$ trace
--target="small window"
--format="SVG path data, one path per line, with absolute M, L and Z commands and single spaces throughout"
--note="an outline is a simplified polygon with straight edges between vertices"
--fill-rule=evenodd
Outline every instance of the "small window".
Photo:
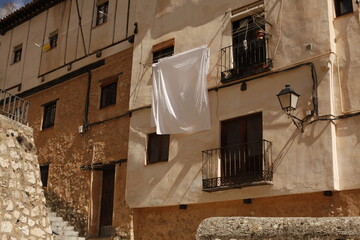
M 174 54 L 174 47 L 173 45 L 168 47 L 167 47 L 163 49 L 153 52 L 153 63 L 155 63 L 159 61 L 159 59 L 166 57 L 171 56 Z
M 43 121 L 42 128 L 43 129 L 45 129 L 54 126 L 55 117 L 56 107 L 56 101 L 53 101 L 43 105 L 44 109 Z
M 147 164 L 151 164 L 159 162 L 164 162 L 168 161 L 170 135 L 166 134 L 167 135 L 159 135 L 155 133 L 153 133 L 148 135 L 148 144 L 147 153 L 148 157 L 147 160 Z
M 101 88 L 101 97 L 100 108 L 104 108 L 104 107 L 116 104 L 117 86 L 117 82 L 114 82 Z
M 57 31 L 52 33 L 49 36 L 49 48 L 52 49 L 56 47 L 57 47 L 58 35 Z
M 104 23 L 107 22 L 108 12 L 108 1 L 104 2 L 105 1 L 98 1 L 97 5 L 96 20 L 96 26 Z
M 16 63 L 21 61 L 22 51 L 22 45 L 20 45 L 14 48 L 13 59 L 13 63 Z
M 348 13 L 353 12 L 352 0 L 335 0 L 334 5 L 335 3 L 335 7 L 336 17 L 338 17 Z
M 48 179 L 49 164 L 43 164 L 45 165 L 41 165 L 40 168 L 41 179 L 43 186 L 43 187 L 47 187 Z

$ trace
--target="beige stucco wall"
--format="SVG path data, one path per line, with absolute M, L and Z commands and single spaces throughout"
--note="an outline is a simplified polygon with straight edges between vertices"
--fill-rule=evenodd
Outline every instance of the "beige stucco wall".
M 302 134 L 283 113 L 275 95 L 287 84 L 291 85 L 301 96 L 295 116 L 304 118 L 306 111 L 312 110 L 312 82 L 310 66 L 308 65 L 248 82 L 247 91 L 240 91 L 240 84 L 209 92 L 211 119 L 212 126 L 210 130 L 192 134 L 175 134 L 170 137 L 169 162 L 150 165 L 145 165 L 146 159 L 147 134 L 156 131 L 151 125 L 151 109 L 135 111 L 131 117 L 129 143 L 129 157 L 127 183 L 127 200 L 131 207 L 145 207 L 200 203 L 321 191 L 326 190 L 359 188 L 360 181 L 354 180 L 359 168 L 356 158 L 357 137 L 350 134 L 359 121 L 356 117 L 339 121 L 319 121 L 306 127 Z M 141 29 L 135 40 L 130 105 L 133 109 L 151 104 L 151 50 L 153 45 L 175 37 L 175 54 L 206 44 L 211 48 L 210 71 L 208 78 L 208 87 L 220 86 L 220 69 L 218 61 L 221 48 L 231 44 L 231 23 L 229 11 L 256 1 L 185 1 L 153 1 L 148 1 L 136 10 L 136 19 Z M 314 1 L 307 0 L 294 2 L 265 0 L 266 18 L 273 26 L 266 26 L 271 35 L 269 42 L 269 55 L 273 62 L 273 71 L 283 70 L 304 62 L 312 62 L 315 67 L 318 81 L 319 115 L 341 115 L 340 94 L 343 90 L 338 82 L 336 51 L 340 51 L 336 35 L 340 35 L 346 39 L 339 31 L 344 31 L 342 26 L 335 27 L 341 19 L 334 19 L 333 1 L 328 0 Z M 220 147 L 220 121 L 261 111 L 263 118 L 263 138 L 272 142 L 272 153 L 275 170 L 272 185 L 260 186 L 210 193 L 202 192 L 202 160 L 201 151 Z M 355 19 L 357 9 L 354 1 L 354 13 L 340 17 L 353 19 L 351 28 L 356 28 L 358 23 Z M 357 65 L 356 60 L 348 71 L 354 74 Z M 357 59 L 359 55 L 357 51 L 351 51 L 352 58 Z M 345 127 L 349 136 L 338 135 Z M 356 79 L 353 75 L 348 81 L 356 85 Z M 354 37 L 349 44 L 354 44 L 358 37 Z M 311 50 L 306 50 L 307 43 L 312 45 Z M 354 88 L 354 93 L 359 92 Z
M 360 48 L 357 46 L 360 40 L 360 34 L 359 30 L 360 24 L 359 9 L 356 4 L 353 4 L 354 8 L 354 12 L 334 19 L 333 23 L 335 33 L 336 51 L 336 56 L 334 56 L 334 79 L 335 83 L 338 87 L 336 94 L 338 100 L 337 105 L 339 112 L 346 114 L 357 112 L 360 110 L 360 104 L 359 97 L 360 86 L 358 82 L 358 76 L 360 61 Z M 359 121 L 359 117 L 356 117 L 348 119 L 344 119 L 337 122 L 337 142 L 339 165 L 340 188 L 345 189 L 360 188 L 360 183 L 353 178 L 360 173 L 359 160 L 359 135 L 358 131 Z
M 84 39 L 83 39 L 79 22 L 76 1 L 66 0 L 43 12 L 22 24 L 6 32 L 6 34 L 0 37 L 0 87 L 6 89 L 11 88 L 21 83 L 21 90 L 15 89 L 10 91 L 15 94 L 25 91 L 55 79 L 96 61 L 103 59 L 131 47 L 131 44 L 127 42 L 127 37 L 133 34 L 134 17 L 133 13 L 129 14 L 129 22 L 128 19 L 128 0 L 109 0 L 109 10 L 107 22 L 95 27 L 94 23 L 96 16 L 95 1 L 79 0 L 79 9 L 81 17 L 81 23 Z M 49 34 L 58 30 L 58 42 L 57 47 L 50 50 L 45 50 L 41 47 L 49 42 Z M 13 48 L 20 44 L 23 44 L 22 58 L 20 62 L 12 64 L 13 54 Z M 136 1 L 130 1 L 129 11 L 135 12 Z M 98 49 L 103 49 L 101 57 L 96 57 L 95 54 Z M 71 64 L 71 70 L 68 69 L 68 64 Z

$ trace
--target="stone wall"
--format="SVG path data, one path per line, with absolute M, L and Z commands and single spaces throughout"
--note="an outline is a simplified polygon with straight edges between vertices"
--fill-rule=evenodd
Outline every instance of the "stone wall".
M 92 178 L 92 171 L 81 170 L 81 167 L 96 163 L 107 164 L 112 161 L 117 161 L 127 158 L 129 123 L 129 117 L 126 113 L 128 109 L 131 67 L 132 49 L 130 48 L 105 59 L 105 64 L 98 68 L 91 70 L 91 76 L 87 73 L 77 76 L 57 85 L 26 97 L 27 101 L 31 102 L 28 119 L 30 125 L 34 130 L 34 138 L 38 153 L 39 164 L 49 164 L 48 183 L 46 190 L 47 204 L 60 216 L 71 223 L 80 234 L 80 236 L 97 236 L 99 231 L 99 225 L 100 201 L 94 203 L 94 197 L 99 198 L 101 191 L 102 177 Z M 130 215 L 125 199 L 126 164 L 116 166 L 116 181 L 114 191 L 113 227 L 129 233 Z M 101 87 L 103 83 L 114 78 L 118 78 L 118 86 L 116 100 L 116 104 L 100 109 Z M 42 130 L 43 104 L 57 100 L 54 126 Z M 88 129 L 81 135 L 78 130 L 84 123 L 84 118 L 88 116 Z M 87 114 L 84 110 L 87 105 L 89 109 Z M 87 92 L 88 85 L 90 88 L 88 97 Z M 88 84 L 91 77 L 90 87 Z M 97 190 L 97 194 L 92 193 Z
M 20 239 L 52 239 L 50 225 L 45 205 L 45 199 L 42 186 L 34 142 L 32 129 L 1 115 L 0 116 L 0 196 L 1 201 L 0 208 L 0 233 L 1 239 L 9 239 L 13 240 Z
M 196 239 L 199 240 L 251 240 L 258 239 L 269 240 L 273 239 L 282 240 L 287 240 L 314 239 L 319 240 L 360 239 L 360 217 L 344 217 L 338 218 L 334 217 L 326 218 L 312 218 L 308 217 L 300 218 L 266 218 L 244 217 L 216 217 L 214 218 L 205 219 L 200 225 L 197 231 Z

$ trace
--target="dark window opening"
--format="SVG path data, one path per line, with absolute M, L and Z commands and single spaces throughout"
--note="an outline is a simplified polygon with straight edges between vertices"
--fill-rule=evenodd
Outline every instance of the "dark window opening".
M 163 135 L 159 135 L 155 133 L 153 133 L 148 135 L 148 141 L 147 156 L 148 154 L 147 163 L 151 164 L 159 162 L 164 162 L 168 161 L 169 148 L 170 136 L 169 134 Z
M 334 5 L 335 3 L 335 7 L 336 17 L 338 17 L 345 14 L 352 12 L 353 12 L 352 0 L 335 0 Z
M 174 46 L 169 46 L 171 47 L 167 47 L 163 49 L 153 52 L 153 63 L 155 63 L 159 61 L 159 59 L 166 57 L 172 56 L 174 53 Z
M 221 81 L 224 83 L 252 75 L 267 71 L 272 67 L 272 60 L 267 58 L 267 42 L 265 28 L 265 24 L 266 22 L 263 16 L 259 15 L 255 15 L 235 21 L 232 24 L 232 39 L 233 45 L 226 47 L 221 50 Z
M 101 97 L 100 108 L 104 108 L 104 107 L 116 104 L 117 86 L 117 82 L 115 82 L 101 88 Z
M 22 46 L 17 46 L 19 47 L 14 48 L 14 54 L 13 63 L 16 63 L 21 61 L 22 53 Z
M 97 12 L 96 21 L 96 25 L 99 25 L 104 23 L 107 22 L 108 14 L 108 2 L 105 2 L 97 6 Z
M 58 35 L 57 33 L 50 35 L 49 40 L 49 45 L 50 49 L 52 49 L 56 47 L 57 47 Z
M 41 165 L 40 168 L 41 182 L 42 180 L 43 187 L 47 187 L 48 180 L 49 164 L 45 164 L 47 165 Z
M 56 105 L 56 101 L 51 101 L 53 102 L 48 103 L 44 105 L 43 104 L 44 109 L 44 113 L 43 120 L 42 129 L 45 129 L 54 126 L 55 119 Z

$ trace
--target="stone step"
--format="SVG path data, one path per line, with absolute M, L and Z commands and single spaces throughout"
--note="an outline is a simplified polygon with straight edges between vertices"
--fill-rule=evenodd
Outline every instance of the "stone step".
M 77 234 L 79 232 L 77 232 L 72 228 L 74 227 L 68 229 L 66 228 L 53 228 L 52 226 L 52 231 L 59 235 L 66 235 L 73 236 L 73 235 L 70 234 L 73 233 Z M 79 235 L 74 235 L 74 236 L 78 236 Z
M 60 221 L 54 222 L 50 220 L 51 225 L 55 227 L 64 227 L 68 226 L 68 222 L 64 221 L 58 222 Z
M 49 216 L 50 223 L 51 222 L 62 222 L 63 221 L 62 217 L 53 217 Z
M 79 237 L 79 232 L 75 231 L 73 226 L 70 226 L 68 222 L 64 221 L 62 217 L 58 217 L 56 213 L 51 211 L 52 210 L 48 209 L 48 214 L 50 222 L 51 230 L 52 228 L 54 240 L 85 240 L 85 238 L 83 237 Z
M 51 217 L 57 217 L 57 214 L 54 212 L 48 212 L 49 219 Z
M 83 237 L 78 237 L 66 236 L 62 236 L 58 235 L 57 237 L 55 234 L 54 239 L 55 240 L 84 240 L 87 238 Z

